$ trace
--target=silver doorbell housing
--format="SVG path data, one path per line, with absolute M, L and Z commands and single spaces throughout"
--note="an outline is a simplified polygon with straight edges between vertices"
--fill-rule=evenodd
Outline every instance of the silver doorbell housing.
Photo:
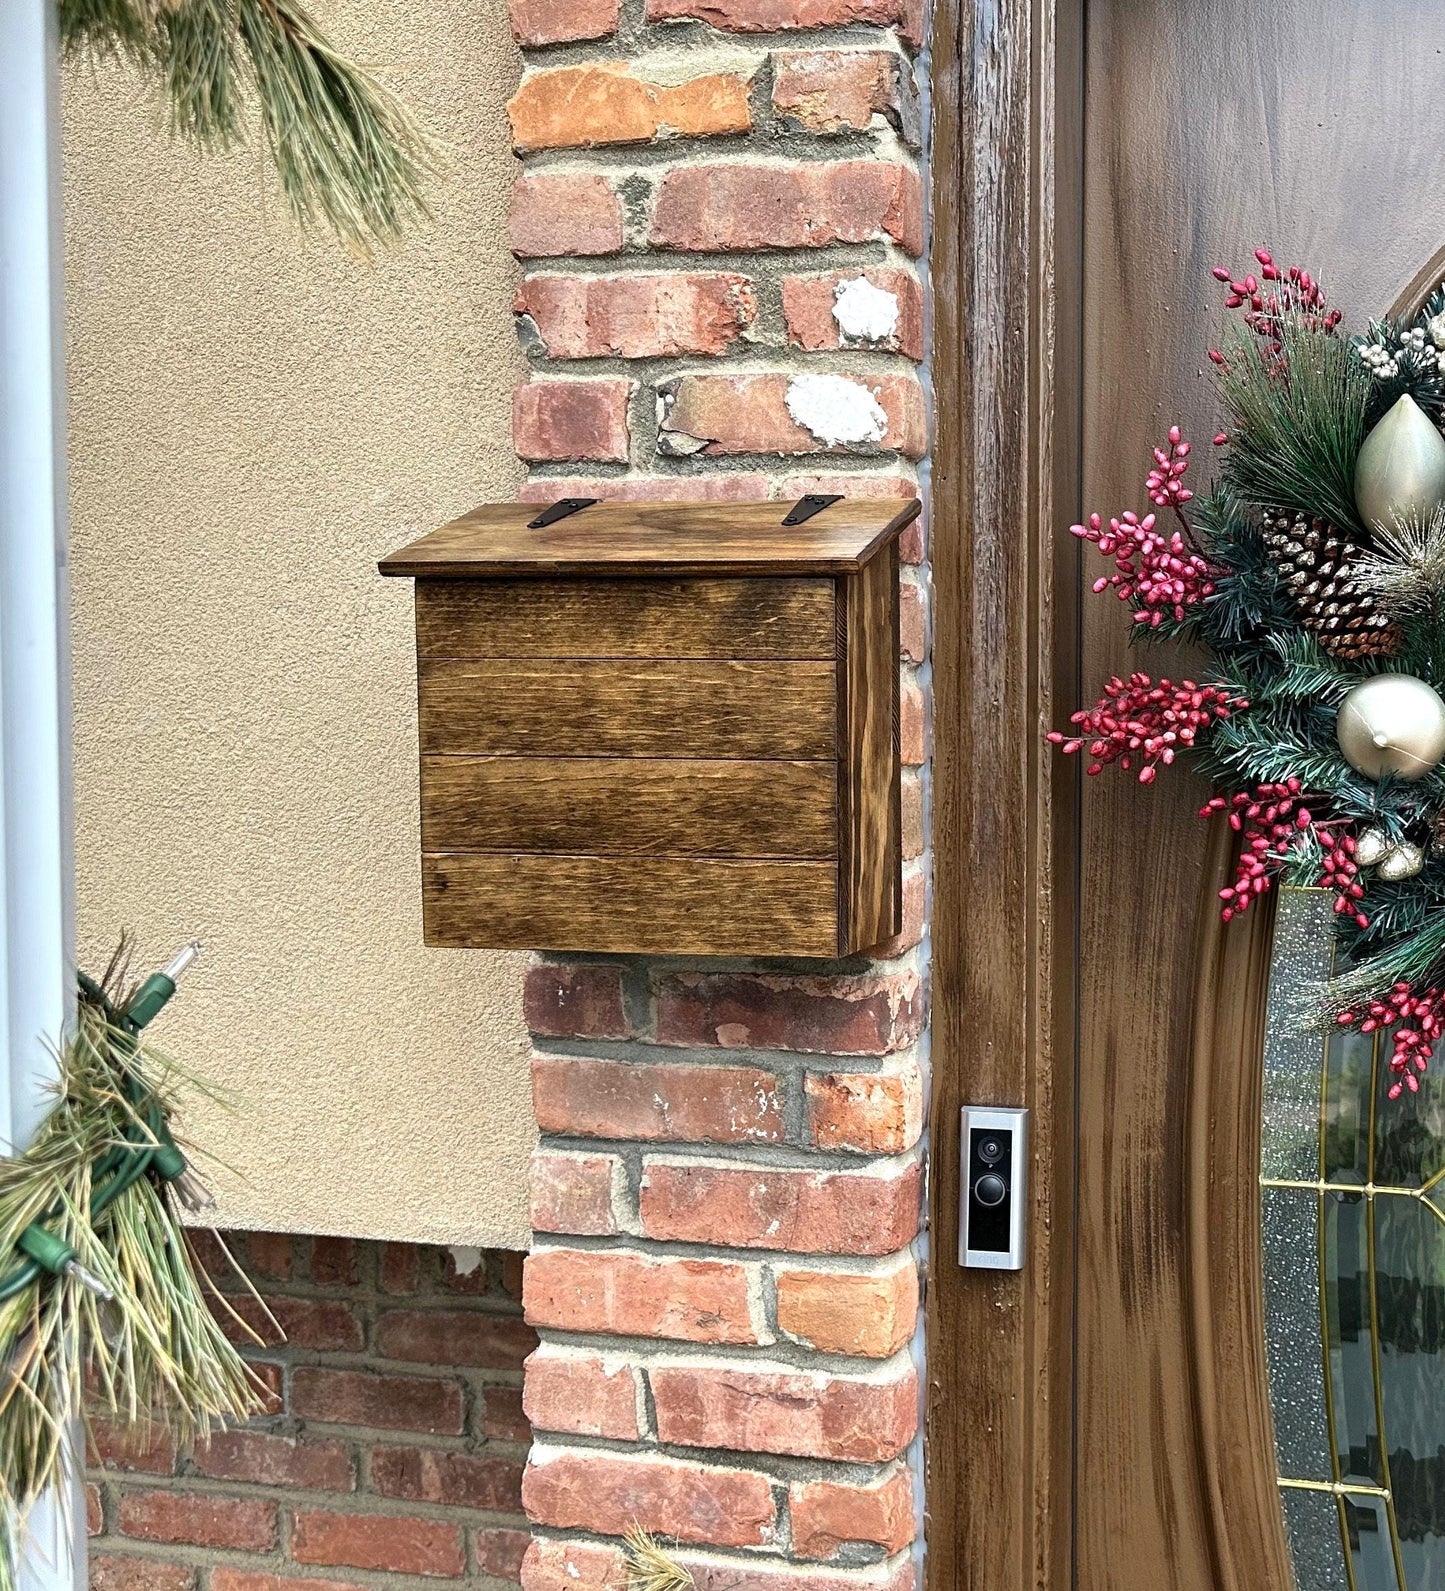
M 966 1107 L 962 1108 L 960 1202 L 959 1263 L 967 1267 L 1017 1271 L 1023 1267 L 1028 1154 L 1027 1142 L 1028 1110 Z

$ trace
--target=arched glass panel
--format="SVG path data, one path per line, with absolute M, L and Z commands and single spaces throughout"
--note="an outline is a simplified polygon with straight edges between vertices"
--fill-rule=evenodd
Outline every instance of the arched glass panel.
M 1271 967 L 1264 1061 L 1261 1172 L 1266 1343 L 1281 1498 L 1299 1591 L 1445 1591 L 1445 1070 L 1439 1066 L 1418 1095 L 1388 1101 L 1388 1035 L 1339 1032 L 1324 1040 L 1299 1031 L 1299 994 L 1330 969 L 1332 905 L 1327 891 L 1285 889 L 1280 896 Z

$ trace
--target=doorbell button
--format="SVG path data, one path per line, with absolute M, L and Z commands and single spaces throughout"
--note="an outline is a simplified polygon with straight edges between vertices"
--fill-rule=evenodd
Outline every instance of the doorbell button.
M 959 1263 L 970 1268 L 1017 1270 L 1022 1268 L 1024 1253 L 1024 1219 L 1027 1202 L 1027 1110 L 986 1107 L 965 1107 L 962 1113 L 961 1149 Z

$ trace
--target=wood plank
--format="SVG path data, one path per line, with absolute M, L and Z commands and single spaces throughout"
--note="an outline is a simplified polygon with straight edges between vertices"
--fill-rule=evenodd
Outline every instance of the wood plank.
M 770 955 L 831 956 L 837 952 L 836 863 L 565 856 L 423 854 L 423 906 L 426 943 L 436 946 L 566 950 L 669 955 Z
M 527 528 L 543 505 L 483 505 L 381 560 L 380 573 L 394 576 L 475 577 L 545 575 L 729 575 L 766 574 L 822 575 L 855 572 L 921 511 L 918 499 L 858 498 L 837 502 L 795 528 L 781 523 L 791 503 L 601 503 L 540 530 Z
M 610 856 L 691 855 L 720 857 L 834 859 L 837 853 L 836 770 L 829 762 L 564 757 L 560 758 L 427 756 L 421 766 L 422 848 L 427 851 L 520 851 L 546 853 L 593 852 Z
M 864 951 L 897 934 L 901 926 L 901 775 L 899 753 L 899 651 L 898 556 L 896 542 L 887 552 L 872 560 L 862 573 L 840 582 L 845 654 L 839 661 L 841 739 L 839 765 L 841 860 L 840 871 L 840 917 L 849 951 Z
M 808 760 L 835 756 L 834 665 L 820 662 L 677 662 L 474 660 L 431 660 L 419 662 L 419 711 L 422 753 L 502 754 L 536 756 L 680 757 Z
M 1065 528 L 1077 505 L 1078 186 L 1081 5 L 1067 0 L 939 0 L 932 11 L 934 448 L 930 524 L 935 604 L 933 639 L 933 1083 L 930 1110 L 930 1267 L 927 1291 L 926 1591 L 1066 1591 L 1073 1583 L 1072 1529 L 1074 881 L 1077 770 L 1041 747 L 1040 734 L 1077 706 L 1077 550 Z M 1030 1108 L 1031 1164 L 1026 1269 L 1018 1275 L 957 1267 L 960 1104 L 1021 1104 Z M 1112 1466 L 1080 1478 L 1080 1485 L 1108 1489 L 1135 1484 Z
M 470 657 L 832 659 L 835 644 L 832 579 L 818 577 L 793 579 L 498 581 L 418 580 L 415 591 L 418 655 L 429 657 Z

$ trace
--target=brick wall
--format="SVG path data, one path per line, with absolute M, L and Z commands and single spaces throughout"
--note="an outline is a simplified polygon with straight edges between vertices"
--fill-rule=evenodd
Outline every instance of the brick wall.
M 914 1577 L 917 1267 L 927 999 L 925 846 L 928 594 L 925 533 L 916 523 L 903 536 L 904 930 L 893 944 L 846 964 L 685 963 L 596 957 L 539 959 L 526 979 L 540 1145 L 531 1174 L 535 1244 L 521 1285 L 519 1256 L 483 1255 L 473 1269 L 436 1250 L 255 1234 L 238 1243 L 291 1340 L 256 1354 L 276 1393 L 271 1414 L 194 1452 L 101 1431 L 89 1489 L 95 1591 L 372 1591 L 521 1579 L 527 1591 L 618 1591 L 621 1535 L 635 1522 L 673 1540 L 702 1591 L 910 1591 Z M 514 395 L 514 446 L 531 467 L 523 495 L 790 500 L 809 490 L 912 496 L 925 446 L 918 86 L 919 0 L 510 0 L 527 68 L 510 110 L 521 163 L 509 223 L 523 273 L 515 308 L 532 372 Z
M 651 962 L 618 958 L 548 958 L 533 965 L 526 988 L 540 1144 L 531 1176 L 534 1247 L 525 1269 L 525 1307 L 542 1340 L 527 1366 L 524 1398 L 536 1435 L 522 1495 L 536 1533 L 522 1570 L 526 1591 L 603 1591 L 623 1578 L 618 1539 L 634 1521 L 673 1540 L 702 1591 L 859 1591 L 912 1585 L 918 1380 L 910 1345 L 916 1326 L 926 1005 L 924 817 L 928 608 L 924 533 L 913 526 L 902 543 L 905 931 L 874 958 L 842 966 Z M 514 397 L 515 451 L 531 465 L 525 497 L 792 499 L 809 490 L 912 496 L 925 443 L 918 90 L 913 59 L 922 19 L 909 0 L 511 0 L 527 68 L 510 110 L 522 168 L 511 207 L 512 242 L 524 269 L 515 309 L 532 370 Z
M 443 1583 L 516 1582 L 528 1538 L 519 1495 L 529 1432 L 521 1407 L 521 1365 L 537 1338 L 520 1317 L 520 1256 L 252 1233 L 230 1239 L 288 1337 L 287 1344 L 248 1351 L 274 1395 L 270 1414 L 185 1451 L 140 1433 L 98 1428 L 87 1489 L 93 1591 L 413 1591 Z M 240 1313 L 259 1325 L 255 1302 L 232 1297 Z M 214 1250 L 205 1256 L 214 1277 L 225 1275 L 225 1264 Z

